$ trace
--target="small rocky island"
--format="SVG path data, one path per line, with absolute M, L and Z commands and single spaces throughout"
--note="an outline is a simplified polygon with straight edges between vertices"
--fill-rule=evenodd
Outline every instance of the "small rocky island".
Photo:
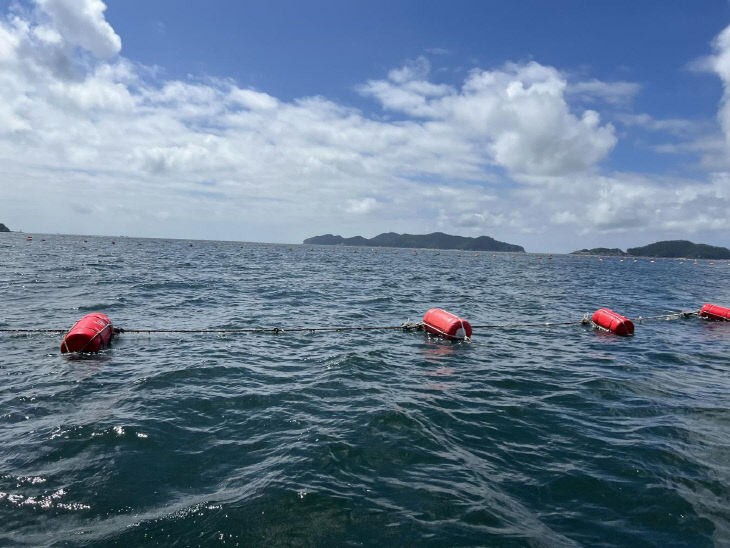
M 601 248 L 584 249 L 572 252 L 571 254 L 576 255 L 591 255 L 614 256 L 627 256 L 628 254 L 622 250 L 618 248 L 607 248 L 599 247 Z
M 480 251 L 525 252 L 524 248 L 518 245 L 502 242 L 487 236 L 481 236 L 474 238 L 450 235 L 440 232 L 423 235 L 401 234 L 390 232 L 381 234 L 370 239 L 359 236 L 347 238 L 337 235 L 328 234 L 305 239 L 303 244 L 354 246 L 412 248 L 445 249 Z
M 617 248 L 610 249 L 604 248 L 582 249 L 571 254 L 586 255 L 623 256 L 639 256 L 665 258 L 711 259 L 730 259 L 730 249 L 724 247 L 712 246 L 705 244 L 698 244 L 685 240 L 672 240 L 656 242 L 642 247 L 630 248 L 625 252 Z
M 0 232 L 10 232 L 10 230 L 7 226 L 2 223 L 0 223 Z

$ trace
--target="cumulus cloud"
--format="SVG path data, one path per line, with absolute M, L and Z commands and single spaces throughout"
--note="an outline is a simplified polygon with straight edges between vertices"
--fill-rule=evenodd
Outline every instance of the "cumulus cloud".
M 105 4 L 100 0 L 36 0 L 39 6 L 52 20 L 60 36 L 68 43 L 86 49 L 99 58 L 108 58 L 117 54 L 121 49 L 121 39 L 104 18 Z
M 730 230 L 730 219 L 723 213 L 730 202 L 730 187 L 727 183 L 730 178 L 725 174 L 717 174 L 708 181 L 686 180 L 626 173 L 607 176 L 595 176 L 574 185 L 572 191 L 566 191 L 564 185 L 553 184 L 550 193 L 542 193 L 532 189 L 524 191 L 527 201 L 553 211 L 552 223 L 578 228 L 582 234 L 597 230 L 605 233 L 618 232 L 669 232 L 677 230 L 691 234 L 706 230 Z
M 578 114 L 572 112 L 566 100 L 567 82 L 556 69 L 533 62 L 523 65 L 511 63 L 498 70 L 473 71 L 459 90 L 443 85 L 436 85 L 425 80 L 428 66 L 423 61 L 414 66 L 407 66 L 398 71 L 391 71 L 387 80 L 371 81 L 360 88 L 361 92 L 378 99 L 384 108 L 427 119 L 447 127 L 470 142 L 486 160 L 504 168 L 516 175 L 562 175 L 590 170 L 609 154 L 617 141 L 611 124 L 601 125 L 598 113 L 589 109 Z
M 728 26 L 717 36 L 714 42 L 715 55 L 711 60 L 711 65 L 713 69 L 720 78 L 723 84 L 724 92 L 721 107 L 718 116 L 727 141 L 730 145 L 730 26 Z
M 295 241 L 315 233 L 334 232 L 369 235 L 388 230 L 416 233 L 438 230 L 476 235 L 485 234 L 528 246 L 549 231 L 621 231 L 628 227 L 676 230 L 677 219 L 686 218 L 696 230 L 726 230 L 721 210 L 729 205 L 728 177 L 718 172 L 711 181 L 679 181 L 639 175 L 602 173 L 601 165 L 617 143 L 616 130 L 594 109 L 578 109 L 571 98 L 598 98 L 605 103 L 625 102 L 639 90 L 629 83 L 571 82 L 559 69 L 530 61 L 471 71 L 459 85 L 434 81 L 426 58 L 415 59 L 357 88 L 377 103 L 375 115 L 319 96 L 286 101 L 260 90 L 242 88 L 233 81 L 202 77 L 166 81 L 121 56 L 121 40 L 104 18 L 104 4 L 98 0 L 37 0 L 37 10 L 0 20 L 0 180 L 4 221 L 11 226 L 36 214 L 38 230 L 139 235 L 165 235 Z M 652 125 L 652 118 L 627 119 L 629 123 Z
M 255 110 L 265 110 L 275 108 L 278 104 L 276 99 L 268 94 L 246 89 L 233 88 L 229 96 L 231 101 L 240 105 L 245 108 Z

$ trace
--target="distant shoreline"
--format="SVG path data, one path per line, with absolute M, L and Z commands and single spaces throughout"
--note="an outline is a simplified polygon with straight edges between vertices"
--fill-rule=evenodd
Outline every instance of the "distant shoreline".
M 675 258 L 721 260 L 730 259 L 730 249 L 723 247 L 698 244 L 685 240 L 670 240 L 657 242 L 642 247 L 630 248 L 625 252 L 618 248 L 602 248 L 584 249 L 572 252 L 571 255 L 593 255 L 604 256 L 637 257 Z
M 29 232 L 39 236 L 57 236 L 85 238 L 89 237 L 115 239 L 142 239 L 155 240 L 244 243 L 262 245 L 266 244 L 287 246 L 296 245 L 314 245 L 372 247 L 383 247 L 450 250 L 525 253 L 540 255 L 561 255 L 648 258 L 722 260 L 730 260 L 730 249 L 724 247 L 698 244 L 685 240 L 677 240 L 656 242 L 643 247 L 629 248 L 625 251 L 618 248 L 601 248 L 583 249 L 571 252 L 547 251 L 534 251 L 526 252 L 523 247 L 498 241 L 485 236 L 474 238 L 447 235 L 440 232 L 444 237 L 465 241 L 476 241 L 493 242 L 499 245 L 510 246 L 506 249 L 502 248 L 450 247 L 438 247 L 434 245 L 424 245 L 419 241 L 408 243 L 413 245 L 394 245 L 377 240 L 379 237 L 369 239 L 358 236 L 351 238 L 328 235 L 308 238 L 301 244 L 289 242 L 260 242 L 248 240 L 173 237 L 88 234 L 72 234 Z M 0 234 L 26 234 L 22 231 L 13 231 L 0 222 Z M 328 244 L 318 240 L 325 237 L 333 238 Z M 417 238 L 422 238 L 431 235 L 402 235 Z M 379 236 L 390 236 L 396 233 L 386 233 Z M 353 239 L 361 243 L 351 243 Z
M 400 234 L 390 232 L 381 234 L 370 239 L 359 236 L 344 238 L 338 235 L 326 234 L 305 239 L 303 243 L 309 245 L 324 245 L 370 247 L 412 248 L 451 250 L 486 251 L 524 253 L 525 249 L 521 246 L 499 241 L 487 236 L 480 236 L 475 238 L 451 235 L 440 232 L 436 232 L 424 235 Z

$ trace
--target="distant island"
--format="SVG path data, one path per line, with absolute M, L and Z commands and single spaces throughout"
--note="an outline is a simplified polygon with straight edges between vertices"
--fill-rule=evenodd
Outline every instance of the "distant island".
M 616 256 L 624 256 L 628 255 L 627 253 L 618 248 L 601 248 L 584 249 L 577 251 L 572 252 L 571 254 L 578 255 L 593 255 Z
M 0 232 L 10 232 L 10 230 L 7 226 L 2 223 L 0 223 Z
M 423 235 L 401 234 L 390 232 L 381 234 L 370 239 L 359 236 L 347 238 L 337 235 L 328 234 L 305 239 L 303 244 L 383 247 L 445 249 L 480 251 L 525 252 L 522 246 L 502 242 L 487 236 L 482 236 L 474 238 L 450 235 L 440 232 Z
M 730 259 L 730 249 L 724 247 L 712 246 L 705 244 L 698 244 L 685 240 L 672 240 L 670 241 L 662 241 L 650 244 L 642 247 L 630 248 L 625 252 L 617 248 L 610 249 L 604 248 L 583 249 L 572 253 L 579 255 L 635 256 L 639 256 L 667 258 L 710 259 Z

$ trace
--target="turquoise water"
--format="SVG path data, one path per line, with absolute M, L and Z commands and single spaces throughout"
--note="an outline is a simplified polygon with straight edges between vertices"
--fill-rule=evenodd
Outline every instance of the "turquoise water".
M 430 340 L 421 333 L 397 331 L 257 334 L 122 334 L 110 349 L 89 358 L 60 355 L 61 334 L 0 334 L 0 545 L 355 546 L 718 546 L 730 544 L 730 324 L 688 319 L 637 323 L 635 337 L 621 338 L 579 326 L 476 330 L 470 344 Z M 139 329 L 397 325 L 418 320 L 433 305 L 458 313 L 475 324 L 514 324 L 576 320 L 604 305 L 632 318 L 700 308 L 705 301 L 730 307 L 730 266 L 725 262 L 648 261 L 505 254 L 295 246 L 215 242 L 38 235 L 0 234 L 0 328 L 68 328 L 86 312 L 108 313 L 117 327 Z

